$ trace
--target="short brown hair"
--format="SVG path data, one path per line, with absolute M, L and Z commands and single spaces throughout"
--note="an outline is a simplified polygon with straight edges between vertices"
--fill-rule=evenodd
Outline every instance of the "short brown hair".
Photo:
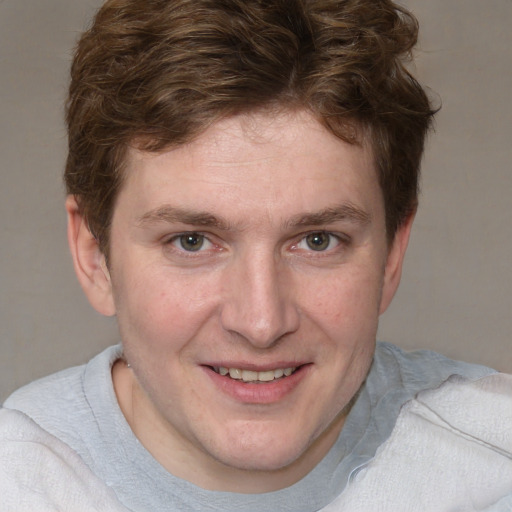
M 427 95 L 403 64 L 417 40 L 417 22 L 411 14 L 389 0 L 108 0 L 98 12 L 91 26 L 79 40 L 72 65 L 67 114 L 69 149 L 65 177 L 68 193 L 76 195 L 83 214 L 104 252 L 108 252 L 108 235 L 116 198 L 122 183 L 124 158 L 130 144 L 147 151 L 159 151 L 191 141 L 213 123 L 225 117 L 274 107 L 309 110 L 331 131 L 344 140 L 357 144 L 363 132 L 369 137 L 385 202 L 388 237 L 392 238 L 396 230 L 417 205 L 419 167 L 425 139 L 433 114 Z

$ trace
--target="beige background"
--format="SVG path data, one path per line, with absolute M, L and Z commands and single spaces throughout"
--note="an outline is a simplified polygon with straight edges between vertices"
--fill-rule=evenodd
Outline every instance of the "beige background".
M 487 364 L 511 373 L 512 289 L 511 265 L 512 245 L 512 100 L 512 0 L 410 0 L 405 3 L 417 14 L 423 31 L 416 67 L 420 80 L 440 95 L 443 107 L 437 121 L 436 133 L 430 138 L 424 166 L 423 193 L 401 288 L 391 309 L 382 319 L 379 337 L 408 348 L 429 347 L 453 357 Z M 67 366 L 82 363 L 104 347 L 118 340 L 114 321 L 100 317 L 89 307 L 76 282 L 67 252 L 61 174 L 65 157 L 65 135 L 62 119 L 62 101 L 65 94 L 70 48 L 99 0 L 0 0 L 0 357 L 0 401 L 21 384 Z

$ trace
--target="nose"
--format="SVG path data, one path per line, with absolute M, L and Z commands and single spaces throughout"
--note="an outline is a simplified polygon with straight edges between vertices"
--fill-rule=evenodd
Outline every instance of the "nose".
M 228 275 L 224 284 L 226 293 L 222 307 L 221 320 L 223 328 L 242 337 L 255 347 L 262 348 L 271 347 L 285 335 L 296 331 L 299 326 L 300 315 L 293 294 L 292 280 L 289 269 L 284 268 L 272 254 L 253 253 L 237 260 L 227 271 Z

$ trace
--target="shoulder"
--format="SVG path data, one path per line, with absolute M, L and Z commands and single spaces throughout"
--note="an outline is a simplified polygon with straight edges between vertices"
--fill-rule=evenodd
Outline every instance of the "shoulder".
M 388 379 L 390 371 L 397 375 L 403 385 L 414 385 L 418 390 L 436 387 L 453 375 L 457 375 L 471 379 L 478 379 L 484 376 L 496 373 L 493 369 L 484 366 L 451 359 L 433 351 L 427 350 L 418 350 L 407 352 L 390 343 L 378 342 L 375 353 L 374 364 L 379 372 L 384 373 Z
M 337 500 L 339 506 L 349 506 L 352 511 L 367 510 L 369 495 L 375 504 L 380 503 L 379 510 L 436 510 L 495 511 L 512 510 L 512 376 L 497 373 L 473 380 L 457 376 L 450 378 L 438 388 L 422 392 L 403 406 L 391 435 L 381 446 L 372 460 L 353 474 L 345 493 Z M 325 510 L 344 510 L 344 508 L 329 508 Z
M 102 449 L 98 447 L 102 437 L 100 432 L 98 414 L 109 416 L 105 411 L 112 412 L 116 404 L 111 377 L 111 367 L 112 361 L 119 358 L 120 347 L 110 347 L 85 365 L 67 369 L 31 383 L 12 394 L 4 404 L 4 408 L 22 413 L 42 429 L 72 448 L 91 467 L 95 467 L 102 458 Z
M 512 375 L 496 373 L 479 379 L 471 381 L 457 376 L 452 377 L 444 384 L 438 388 L 420 393 L 416 398 L 408 404 L 404 411 L 404 416 L 415 416 L 421 419 L 424 424 L 445 429 L 454 439 L 459 437 L 465 441 L 475 443 L 492 452 L 509 457 L 511 464 L 510 468 L 511 486 L 512 484 Z
M 119 345 L 108 348 L 96 356 L 87 364 L 69 368 L 32 382 L 15 391 L 3 404 L 5 408 L 22 410 L 32 417 L 31 410 L 35 415 L 39 409 L 47 411 L 49 406 L 53 404 L 59 408 L 64 404 L 73 402 L 77 396 L 83 393 L 85 374 L 93 372 L 99 377 L 109 373 L 112 363 L 120 357 L 121 349 Z
M 87 394 L 91 387 L 100 388 L 104 395 L 104 390 L 111 385 L 111 364 L 120 356 L 120 346 L 112 346 L 96 356 L 87 364 L 66 369 L 33 382 L 15 391 L 3 404 L 5 408 L 21 411 L 31 418 L 38 424 L 58 437 L 59 429 L 65 429 L 67 425 L 65 419 L 72 419 L 75 425 L 80 416 L 89 414 Z
M 87 511 L 102 510 L 116 512 L 126 510 L 119 503 L 112 492 L 93 474 L 78 455 L 67 445 L 43 429 L 21 411 L 0 409 L 0 494 L 2 498 L 1 510 L 31 511 L 36 510 L 41 512 L 59 510 Z
M 479 378 L 492 373 L 496 373 L 496 371 L 489 367 L 457 360 L 449 358 L 431 350 L 415 350 L 408 352 L 390 343 L 382 342 L 378 342 L 375 352 L 375 361 L 377 365 L 387 369 L 392 366 L 405 377 L 409 377 L 413 375 L 418 379 L 429 380 L 434 376 L 444 377 L 446 375 L 459 375 L 471 378 Z
M 61 402 L 66 400 L 68 396 L 76 396 L 76 392 L 81 386 L 81 379 L 84 366 L 78 366 L 66 369 L 32 382 L 20 388 L 11 394 L 3 404 L 5 408 L 25 411 L 30 415 L 30 411 L 35 412 L 40 409 L 45 409 L 49 403 Z

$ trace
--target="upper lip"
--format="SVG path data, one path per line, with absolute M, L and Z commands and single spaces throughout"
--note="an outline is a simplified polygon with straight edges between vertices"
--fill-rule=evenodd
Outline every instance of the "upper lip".
M 273 363 L 257 364 L 245 362 L 237 362 L 218 361 L 205 364 L 202 366 L 208 366 L 214 368 L 224 367 L 225 368 L 231 368 L 258 372 L 273 371 L 271 370 L 290 368 L 296 368 L 302 366 L 307 363 L 299 361 L 280 361 Z

